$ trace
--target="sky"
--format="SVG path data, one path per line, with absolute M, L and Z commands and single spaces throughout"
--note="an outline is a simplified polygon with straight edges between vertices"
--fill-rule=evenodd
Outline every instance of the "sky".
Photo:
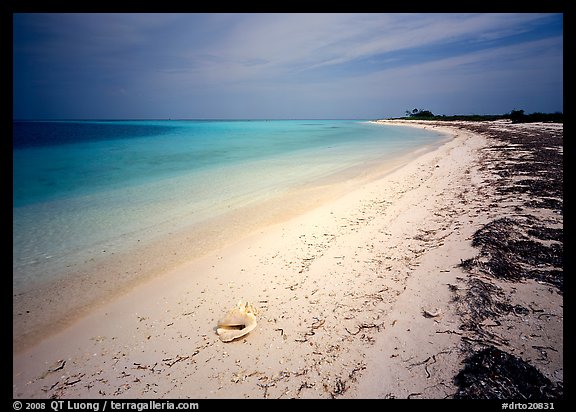
M 436 114 L 500 114 L 521 109 L 527 112 L 563 112 L 563 14 L 432 14 L 344 14 L 340 13 L 212 14 L 92 14 L 25 13 L 13 15 L 13 119 L 152 119 L 173 118 L 216 119 L 370 119 L 401 116 L 415 108 L 429 110 Z

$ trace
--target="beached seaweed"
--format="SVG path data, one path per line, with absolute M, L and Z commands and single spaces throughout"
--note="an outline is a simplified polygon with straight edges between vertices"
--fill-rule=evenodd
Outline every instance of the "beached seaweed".
M 470 125 L 466 127 L 496 140 L 500 143 L 487 149 L 492 155 L 489 162 L 485 162 L 485 168 L 500 177 L 495 188 L 496 192 L 501 195 L 523 195 L 526 207 L 550 209 L 560 214 L 563 214 L 563 130 L 546 129 L 537 131 L 519 129 L 513 133 L 491 126 L 483 125 Z
M 480 255 L 463 261 L 459 265 L 471 273 L 477 272 L 510 281 L 519 281 L 525 279 L 533 279 L 550 284 L 563 291 L 563 256 L 562 229 L 549 228 L 540 224 L 538 219 L 531 217 L 522 219 L 502 218 L 490 222 L 474 233 L 472 243 L 474 247 L 480 248 Z M 542 243 L 546 240 L 550 245 Z
M 466 288 L 454 290 L 454 302 L 461 319 L 460 332 L 451 331 L 450 333 L 456 333 L 461 335 L 466 343 L 476 343 L 484 346 L 489 345 L 506 345 L 509 343 L 507 339 L 500 336 L 486 327 L 489 323 L 484 322 L 490 319 L 494 323 L 499 324 L 498 318 L 508 315 L 512 313 L 516 316 L 525 316 L 530 313 L 529 309 L 518 304 L 512 305 L 501 287 L 491 282 L 479 278 L 474 275 L 465 280 L 466 284 Z
M 535 132 L 528 129 L 517 129 L 512 132 L 500 126 L 475 123 L 465 127 L 499 142 L 485 149 L 485 157 L 482 169 L 494 178 L 489 180 L 496 195 L 491 206 L 501 201 L 513 202 L 513 206 L 506 216 L 491 221 L 475 232 L 472 238 L 472 245 L 480 250 L 477 256 L 461 261 L 460 266 L 472 275 L 465 279 L 466 288 L 451 287 L 461 318 L 460 332 L 448 331 L 461 335 L 463 346 L 469 353 L 463 368 L 453 380 L 459 389 L 453 397 L 464 399 L 507 399 L 530 400 L 559 399 L 563 397 L 563 383 L 553 383 L 534 367 L 522 359 L 496 348 L 509 346 L 510 342 L 486 326 L 500 326 L 500 318 L 511 313 L 522 317 L 530 315 L 530 309 L 510 303 L 510 295 L 497 285 L 498 281 L 515 282 L 531 279 L 556 287 L 559 293 L 563 294 L 563 230 L 562 225 L 563 203 L 563 181 L 562 130 L 551 129 Z M 546 209 L 549 219 L 544 219 L 537 209 Z M 495 324 L 487 325 L 486 319 L 490 320 Z
M 465 361 L 465 367 L 456 375 L 454 382 L 458 386 L 458 390 L 454 397 L 458 399 L 499 399 L 540 400 L 561 399 L 563 395 L 563 384 L 554 384 L 534 367 L 523 360 L 494 347 L 490 346 L 469 356 Z
M 469 352 L 464 362 L 464 366 L 454 378 L 454 382 L 458 389 L 453 397 L 459 399 L 507 399 L 530 400 L 560 399 L 563 395 L 562 383 L 554 384 L 534 367 L 522 359 L 495 347 L 506 347 L 511 343 L 493 331 L 491 327 L 501 325 L 498 319 L 511 313 L 520 317 L 529 316 L 531 312 L 530 308 L 510 304 L 508 296 L 502 288 L 489 280 L 471 276 L 465 280 L 467 288 L 452 288 L 462 321 L 460 328 L 462 332 L 446 331 L 441 333 L 454 333 L 462 336 L 463 348 Z
M 495 318 L 503 314 L 504 305 L 508 302 L 504 301 L 505 297 L 500 287 L 471 276 L 467 281 L 468 287 L 463 301 L 465 308 L 462 312 L 464 322 L 460 329 L 469 330 L 477 329 L 479 324 L 487 318 Z
M 484 163 L 484 170 L 500 177 L 492 183 L 496 193 L 504 197 L 515 194 L 515 199 L 531 212 L 531 209 L 549 209 L 562 216 L 563 211 L 563 129 L 516 129 L 513 133 L 498 125 L 478 124 L 468 124 L 467 128 L 496 140 L 498 144 L 492 145 L 486 149 L 487 158 Z M 541 240 L 549 240 L 562 241 L 562 229 L 555 229 L 542 225 L 541 222 L 527 222 L 531 226 L 538 224 L 537 228 L 527 228 L 542 232 L 548 231 L 551 235 L 543 237 L 530 231 L 528 235 L 536 237 Z

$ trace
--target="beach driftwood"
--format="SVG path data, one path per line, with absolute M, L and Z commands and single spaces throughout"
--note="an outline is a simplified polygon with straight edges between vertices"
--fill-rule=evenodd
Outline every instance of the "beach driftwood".
M 249 303 L 239 302 L 236 307 L 232 308 L 218 323 L 217 333 L 223 342 L 228 342 L 246 335 L 250 332 L 257 326 L 256 317 L 256 309 Z

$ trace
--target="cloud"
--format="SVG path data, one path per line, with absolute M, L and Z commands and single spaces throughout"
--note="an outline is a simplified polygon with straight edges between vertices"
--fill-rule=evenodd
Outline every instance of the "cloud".
M 165 71 L 217 71 L 222 76 L 242 75 L 250 72 L 237 73 L 241 66 L 254 68 L 254 76 L 262 75 L 263 66 L 279 74 L 312 70 L 328 66 L 344 64 L 398 51 L 457 42 L 485 42 L 527 31 L 531 27 L 549 16 L 536 14 L 340 14 L 242 14 L 213 15 L 145 14 L 65 14 L 36 15 L 28 23 L 43 34 L 34 40 L 35 54 L 48 58 L 73 61 L 75 57 L 89 64 L 116 67 L 133 64 L 152 67 Z
M 422 14 L 418 15 L 372 14 L 365 15 L 333 14 L 320 15 L 314 14 L 251 15 L 240 17 L 232 29 L 217 39 L 208 39 L 206 47 L 218 51 L 218 55 L 232 61 L 247 58 L 265 59 L 278 67 L 305 70 L 330 65 L 339 64 L 395 51 L 437 44 L 443 42 L 467 41 L 474 42 L 490 40 L 525 32 L 531 25 L 549 17 L 545 15 L 519 14 L 514 15 L 500 14 L 467 15 L 449 14 Z
M 125 99 L 134 98 L 134 107 L 156 104 L 175 105 L 200 98 L 207 104 L 212 98 L 227 101 L 250 101 L 250 108 L 267 107 L 270 103 L 264 93 L 282 93 L 283 99 L 298 102 L 327 100 L 318 95 L 334 96 L 346 90 L 357 99 L 385 92 L 377 84 L 396 89 L 399 84 L 409 87 L 417 82 L 423 94 L 452 77 L 451 88 L 469 79 L 509 78 L 513 70 L 519 70 L 526 82 L 530 83 L 530 75 L 557 73 L 562 54 L 562 16 L 546 14 L 329 14 L 48 14 L 14 15 L 14 91 L 26 94 L 18 97 L 18 102 L 37 99 L 57 105 L 59 100 L 76 98 L 82 92 L 97 105 L 112 107 L 99 94 L 99 90 L 130 90 L 129 94 L 116 94 Z M 301 103 L 302 110 L 313 110 L 312 104 Z M 539 58 L 544 52 L 547 59 Z M 471 89 L 479 86 L 468 84 Z

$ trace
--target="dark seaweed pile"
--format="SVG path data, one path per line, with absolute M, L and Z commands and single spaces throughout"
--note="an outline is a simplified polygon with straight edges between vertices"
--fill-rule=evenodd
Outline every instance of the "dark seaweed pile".
M 463 127 L 497 140 L 498 144 L 486 149 L 483 169 L 488 173 L 497 197 L 492 202 L 513 202 L 515 206 L 508 209 L 505 215 L 486 224 L 473 235 L 472 245 L 479 249 L 479 255 L 461 262 L 460 266 L 472 275 L 466 281 L 465 295 L 459 294 L 454 286 L 454 301 L 459 305 L 462 323 L 460 329 L 473 335 L 461 337 L 470 353 L 464 363 L 464 367 L 453 380 L 458 388 L 455 398 L 478 399 L 506 399 L 523 400 L 558 399 L 563 397 L 563 388 L 561 383 L 555 385 L 539 371 L 522 359 L 498 349 L 493 345 L 504 346 L 510 342 L 483 327 L 482 321 L 489 319 L 499 325 L 498 318 L 512 312 L 517 316 L 527 316 L 530 310 L 519 305 L 511 306 L 504 291 L 488 279 L 492 278 L 512 283 L 532 279 L 555 287 L 559 294 L 563 294 L 563 178 L 562 131 L 529 129 L 503 130 L 498 126 L 471 122 Z M 472 349 L 472 343 L 480 344 L 481 349 Z M 474 274 L 488 276 L 484 281 Z M 546 212 L 547 218 L 543 218 L 541 211 Z
M 488 150 L 502 153 L 506 151 L 510 154 L 502 159 L 491 162 L 488 166 L 499 178 L 495 187 L 496 191 L 502 195 L 527 195 L 526 207 L 551 209 L 560 214 L 563 214 L 563 155 L 561 149 L 563 145 L 563 132 L 540 130 L 536 131 L 526 130 L 513 133 L 485 125 L 470 125 L 465 128 L 484 134 L 502 143 L 492 147 Z
M 533 400 L 557 399 L 563 397 L 563 386 L 554 384 L 535 368 L 519 358 L 502 351 L 494 347 L 488 347 L 474 354 L 466 359 L 464 368 L 454 379 L 459 389 L 454 397 L 458 399 L 498 399 Z
M 465 306 L 464 310 L 462 310 L 463 316 L 461 330 L 473 330 L 479 332 L 481 328 L 480 323 L 487 319 L 496 319 L 501 316 L 513 312 L 517 315 L 528 314 L 528 309 L 518 305 L 513 306 L 509 304 L 507 299 L 501 288 L 491 283 L 487 282 L 475 277 L 467 279 L 467 287 L 465 296 L 461 298 L 456 294 L 454 300 Z M 485 334 L 485 331 L 480 334 Z
M 497 278 L 512 281 L 518 281 L 529 278 L 554 285 L 563 292 L 563 244 L 562 240 L 563 230 L 544 227 L 536 218 L 522 219 L 501 218 L 493 221 L 484 226 L 473 235 L 472 245 L 480 249 L 480 255 L 462 262 L 460 266 L 472 273 L 477 271 Z M 540 241 L 555 241 L 547 245 Z
M 494 220 L 477 231 L 473 237 L 473 246 L 480 249 L 480 255 L 461 263 L 462 267 L 472 273 L 480 273 L 511 281 L 519 281 L 525 279 L 533 279 L 553 285 L 563 292 L 563 227 L 551 227 L 551 222 L 542 220 L 534 215 L 536 209 L 550 209 L 561 218 L 563 214 L 563 158 L 562 151 L 563 133 L 543 130 L 518 130 L 513 133 L 485 125 L 471 124 L 464 127 L 498 140 L 499 144 L 488 148 L 485 170 L 498 177 L 494 182 L 493 187 L 500 198 L 495 201 L 514 199 L 522 203 L 515 208 L 515 215 Z

